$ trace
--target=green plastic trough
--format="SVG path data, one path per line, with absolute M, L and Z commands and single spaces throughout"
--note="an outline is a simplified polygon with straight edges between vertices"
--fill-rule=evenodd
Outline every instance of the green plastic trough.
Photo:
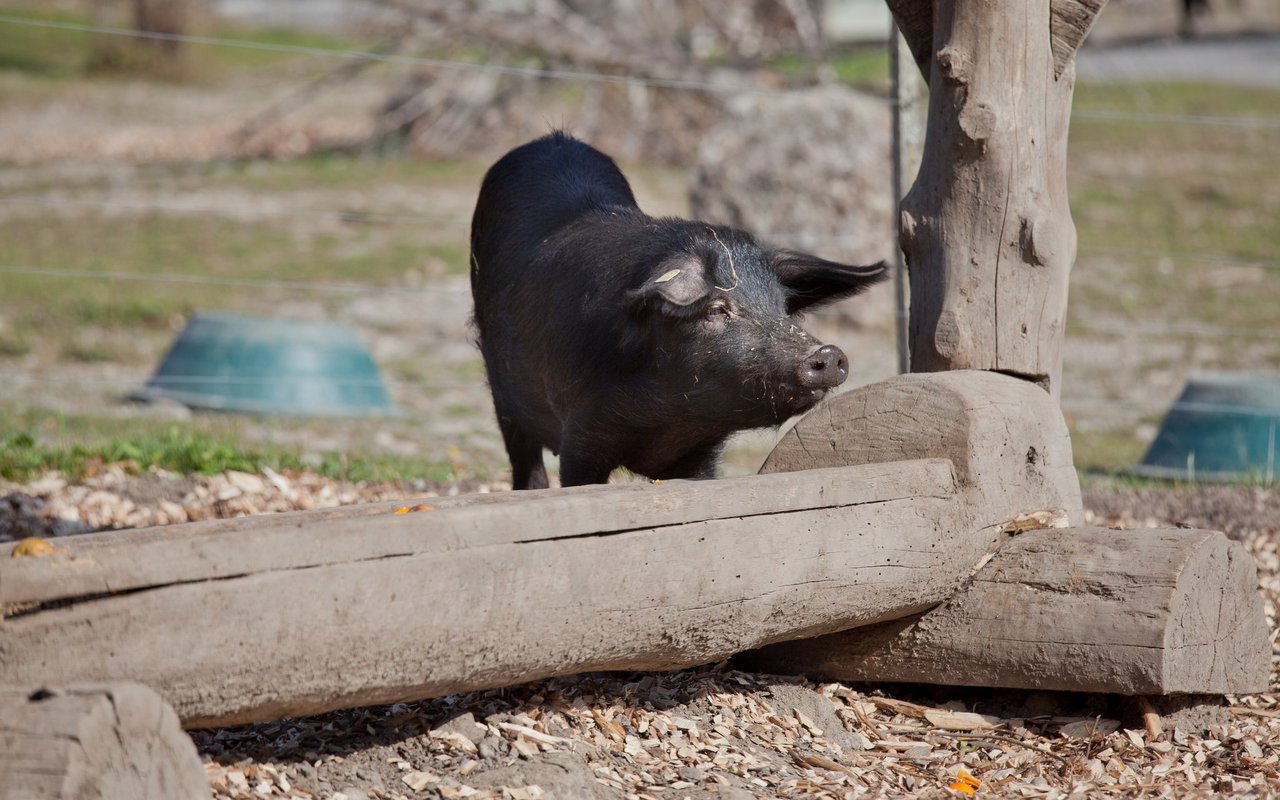
M 1141 464 L 1133 469 L 1138 475 L 1175 480 L 1223 482 L 1255 481 L 1273 483 L 1280 475 L 1280 373 L 1221 373 L 1190 380 L 1166 416 L 1156 437 Z
M 347 325 L 223 314 L 201 314 L 191 318 L 144 389 L 132 394 L 132 399 L 143 401 L 172 400 L 193 408 L 257 414 L 338 417 L 389 416 L 398 413 L 387 392 L 377 367 L 355 330 Z

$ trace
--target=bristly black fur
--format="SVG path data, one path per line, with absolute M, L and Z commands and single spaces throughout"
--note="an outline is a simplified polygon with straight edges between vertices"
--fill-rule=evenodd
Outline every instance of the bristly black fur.
M 474 319 L 499 422 L 511 461 L 515 488 L 547 487 L 542 448 L 560 453 L 563 485 L 604 482 L 617 465 L 654 478 L 713 477 L 725 439 L 734 431 L 777 424 L 809 408 L 844 377 L 843 354 L 829 346 L 823 347 L 797 325 L 791 315 L 856 293 L 884 278 L 884 264 L 854 268 L 795 251 L 769 250 L 747 232 L 697 221 L 651 217 L 640 211 L 627 180 L 609 157 L 564 133 L 554 133 L 512 150 L 485 175 L 472 223 L 471 262 Z

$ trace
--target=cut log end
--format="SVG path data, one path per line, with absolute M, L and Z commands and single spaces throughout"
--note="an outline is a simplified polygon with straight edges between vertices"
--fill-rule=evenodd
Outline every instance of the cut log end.
M 0 776 L 0 800 L 39 798 L 50 800 L 88 800 L 92 798 L 129 798 L 133 800 L 184 800 L 209 797 L 209 786 L 192 740 L 182 731 L 176 713 L 153 691 L 137 683 L 114 683 L 76 686 L 61 690 L 0 687 Z

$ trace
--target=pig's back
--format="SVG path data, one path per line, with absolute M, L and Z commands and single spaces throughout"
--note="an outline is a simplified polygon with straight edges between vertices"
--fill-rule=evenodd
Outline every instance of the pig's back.
M 495 395 L 551 448 L 559 446 L 559 425 L 571 396 L 580 394 L 585 365 L 606 354 L 580 352 L 601 346 L 608 338 L 599 321 L 584 313 L 604 286 L 609 286 L 615 253 L 607 235 L 602 240 L 591 233 L 600 229 L 594 220 L 642 217 L 629 184 L 611 158 L 564 133 L 554 133 L 513 150 L 492 166 L 484 178 L 472 223 L 471 280 L 477 333 Z
M 630 185 L 611 158 L 560 131 L 512 150 L 490 168 L 483 181 L 472 225 L 472 246 L 477 255 L 504 255 L 503 250 L 512 247 L 523 250 L 536 244 L 585 213 L 609 206 L 637 207 Z

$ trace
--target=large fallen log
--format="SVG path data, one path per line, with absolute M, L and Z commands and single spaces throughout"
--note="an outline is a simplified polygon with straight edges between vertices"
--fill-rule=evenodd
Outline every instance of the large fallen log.
M 75 685 L 61 690 L 0 688 L 0 800 L 117 800 L 206 800 L 210 787 L 193 743 L 181 729 L 176 715 L 154 691 L 136 684 Z
M 742 656 L 744 666 L 786 674 L 801 673 L 830 680 L 903 682 L 1146 695 L 1266 692 L 1270 675 L 1268 632 L 1254 561 L 1245 549 L 1219 532 L 1179 529 L 1121 531 L 1086 528 L 1041 530 L 1018 536 L 1001 548 L 971 583 L 941 606 L 921 615 L 807 640 L 779 644 Z
M 965 587 L 939 607 L 921 615 L 810 640 L 782 643 L 742 658 L 744 666 L 842 680 L 917 682 L 1036 689 L 1069 689 L 1127 694 L 1242 693 L 1267 689 L 1271 648 L 1253 559 L 1241 545 L 1216 532 L 1181 530 L 1123 531 L 1060 527 L 1080 524 L 1075 514 L 1058 515 L 1049 507 L 1000 528 L 1005 540 Z M 1040 433 L 1008 427 L 992 414 L 961 430 L 943 409 L 955 403 L 974 403 L 980 386 L 997 396 L 1003 381 L 1021 382 L 983 373 L 961 371 L 903 376 L 832 399 L 786 434 L 762 467 L 762 472 L 867 463 L 931 451 L 957 453 L 965 447 L 985 449 L 985 459 L 969 468 L 957 467 L 957 480 L 969 492 L 976 525 L 999 524 L 983 494 L 995 486 L 1022 494 L 1022 506 L 1036 508 L 1036 499 L 1069 494 L 1073 479 L 1055 469 L 1070 462 L 1069 444 L 1052 452 L 1019 446 L 1020 441 L 1054 441 L 1056 407 L 1023 417 L 1009 410 L 1010 425 L 1046 425 Z M 1046 392 L 1034 389 L 1040 400 L 1012 390 L 993 402 L 1011 404 L 1050 401 Z
M 235 723 L 507 685 L 553 675 L 594 670 L 675 668 L 718 660 L 745 649 L 911 615 L 942 602 L 962 585 L 1013 519 L 1045 507 L 1075 516 L 1079 501 L 1059 414 L 1038 420 L 1049 397 L 1034 386 L 1001 375 L 948 377 L 947 401 L 929 407 L 931 426 L 912 447 L 952 456 L 702 482 L 663 482 L 429 501 L 401 514 L 386 505 L 338 514 L 322 512 L 67 537 L 54 555 L 0 560 L 0 684 L 133 679 L 157 688 L 189 726 Z M 899 424 L 895 416 L 878 410 L 866 429 Z M 874 439 L 907 441 L 917 434 L 885 430 Z M 1002 438 L 1002 443 L 966 441 L 965 431 Z M 1007 451 L 1018 454 L 1014 469 L 1000 462 Z
M 0 623 L 0 683 L 128 678 L 152 685 L 170 701 L 188 726 L 232 723 L 417 698 L 590 670 L 669 668 L 717 660 L 746 648 L 799 635 L 823 633 L 919 611 L 951 595 L 987 546 L 966 530 L 947 461 L 932 460 L 705 483 L 674 482 L 583 493 L 572 490 L 510 502 L 277 527 L 266 517 L 258 529 L 238 535 L 184 538 L 137 547 L 126 532 L 84 554 L 72 536 L 54 556 L 5 560 L 0 579 L 6 604 L 41 600 Z M 14 581 L 37 591 L 10 594 L 6 578 L 28 569 L 65 574 L 64 586 L 115 587 L 111 570 L 120 571 L 120 594 L 80 589 L 55 597 L 26 576 Z M 212 551 L 222 551 L 202 573 L 201 564 Z

